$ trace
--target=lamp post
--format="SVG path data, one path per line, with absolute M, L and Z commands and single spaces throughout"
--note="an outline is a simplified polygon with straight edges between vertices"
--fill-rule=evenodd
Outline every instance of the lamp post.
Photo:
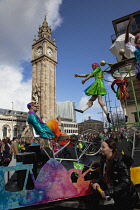
M 12 103 L 12 115 L 11 128 L 12 128 L 11 131 L 11 139 L 13 139 L 13 101 Z

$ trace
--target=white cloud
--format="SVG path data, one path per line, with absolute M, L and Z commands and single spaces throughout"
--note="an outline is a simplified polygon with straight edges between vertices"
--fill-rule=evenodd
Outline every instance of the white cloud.
M 7 63 L 14 64 L 18 62 L 22 59 L 31 59 L 31 48 L 33 37 L 37 34 L 38 28 L 42 23 L 46 13 L 48 17 L 47 21 L 53 30 L 57 28 L 62 23 L 62 19 L 59 14 L 59 8 L 62 2 L 62 0 L 25 0 L 0 0 L 0 13 L 2 18 L 0 20 L 1 35 L 0 38 L 0 64 Z
M 116 112 L 114 111 L 115 114 L 117 111 L 118 114 L 122 114 L 123 112 L 121 105 L 119 107 L 118 105 Z
M 83 96 L 80 100 L 79 105 L 80 109 L 86 105 L 86 104 L 90 98 L 90 97 L 87 96 Z M 98 99 L 97 99 L 93 102 L 93 106 L 89 109 L 92 110 L 100 107 L 99 102 L 98 104 Z
M 21 60 L 27 61 L 31 61 L 31 46 L 33 42 L 34 35 L 36 35 L 40 24 L 41 26 L 45 16 L 47 12 L 47 19 L 48 23 L 54 31 L 62 23 L 62 19 L 59 13 L 59 9 L 61 4 L 62 4 L 62 0 L 1 0 L 0 2 L 0 12 L 1 16 L 0 23 L 1 32 L 0 37 L 0 72 L 1 84 L 0 88 L 1 98 L 0 107 L 10 109 L 11 105 L 9 104 L 14 101 L 14 109 L 20 110 L 24 110 L 25 103 L 29 101 L 31 97 L 31 81 L 23 82 L 23 71 L 20 67 Z
M 97 98 L 95 102 L 94 100 L 93 106 L 87 110 L 82 114 L 77 112 L 77 116 L 78 122 L 83 122 L 81 121 L 88 120 L 90 116 L 91 119 L 98 120 L 100 120 L 98 119 L 102 120 L 100 115 L 99 115 L 101 111 L 102 113 L 102 108 L 100 106 L 98 102 L 98 100 Z M 84 96 L 80 99 L 79 104 L 79 109 L 83 109 L 81 108 L 84 107 L 88 101 L 90 97 L 86 96 Z
M 107 77 L 107 81 L 109 82 L 105 83 L 109 86 L 111 86 L 111 85 L 114 80 L 114 79 L 111 75 Z
M 86 96 L 85 96 L 81 98 L 79 102 L 79 105 L 80 109 L 85 106 L 88 101 L 88 97 Z
M 46 3 L 47 16 L 47 20 L 49 24 L 53 30 L 57 28 L 56 27 L 60 26 L 62 22 L 62 19 L 59 13 L 59 8 L 62 3 L 62 0 L 55 0 L 51 1 L 53 0 L 48 0 Z
M 24 82 L 22 81 L 23 77 L 22 73 L 22 69 L 19 69 L 13 68 L 9 66 L 0 66 L 0 85 L 1 83 L 0 90 L 0 94 L 1 98 L 0 103 L 0 107 L 3 108 L 8 109 L 12 109 L 12 101 L 13 103 L 13 109 L 16 110 L 27 111 L 26 105 L 31 99 L 31 80 L 28 80 L 28 82 Z

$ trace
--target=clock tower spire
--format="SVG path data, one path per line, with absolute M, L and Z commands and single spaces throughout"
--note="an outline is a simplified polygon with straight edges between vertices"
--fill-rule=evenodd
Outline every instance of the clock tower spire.
M 51 37 L 52 33 L 51 32 L 51 28 L 49 27 L 45 17 L 41 27 L 40 25 L 38 31 L 38 39 L 34 38 L 32 48 L 32 62 L 31 60 L 32 66 L 32 100 L 33 100 L 37 101 L 40 107 L 38 115 L 46 122 L 48 121 L 56 118 L 56 76 L 57 56 L 57 52 L 56 39 L 52 40 Z
M 52 28 L 48 27 L 48 24 L 46 20 L 46 15 L 42 24 L 42 26 L 39 26 L 38 36 L 40 38 L 38 39 L 45 38 L 51 39 L 51 29 Z

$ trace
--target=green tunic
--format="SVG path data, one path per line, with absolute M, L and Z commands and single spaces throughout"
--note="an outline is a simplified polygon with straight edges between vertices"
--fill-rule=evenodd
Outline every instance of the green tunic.
M 89 96 L 92 95 L 105 95 L 107 94 L 104 84 L 103 79 L 104 81 L 104 78 L 103 73 L 100 67 L 98 67 L 93 71 L 90 73 L 94 75 L 92 76 L 95 77 L 95 82 L 90 85 L 89 87 L 84 90 L 85 94 Z M 86 74 L 86 78 L 88 75 L 90 74 Z

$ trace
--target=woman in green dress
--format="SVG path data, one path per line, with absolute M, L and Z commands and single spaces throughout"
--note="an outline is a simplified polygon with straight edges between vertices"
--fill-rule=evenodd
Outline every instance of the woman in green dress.
M 90 96 L 91 94 L 91 97 L 87 103 L 81 110 L 77 109 L 74 110 L 82 113 L 92 106 L 94 101 L 98 98 L 98 102 L 100 105 L 105 114 L 106 114 L 108 122 L 110 123 L 111 121 L 109 115 L 109 113 L 105 104 L 102 100 L 102 96 L 107 94 L 104 84 L 103 80 L 104 80 L 103 72 L 102 71 L 98 63 L 93 63 L 92 66 L 93 71 L 89 74 L 85 74 L 81 75 L 76 74 L 73 76 L 78 77 L 86 77 L 84 78 L 86 79 L 82 80 L 82 84 L 83 84 L 89 79 L 92 77 L 95 77 L 95 82 L 92 84 L 87 88 L 84 91 L 87 96 Z

